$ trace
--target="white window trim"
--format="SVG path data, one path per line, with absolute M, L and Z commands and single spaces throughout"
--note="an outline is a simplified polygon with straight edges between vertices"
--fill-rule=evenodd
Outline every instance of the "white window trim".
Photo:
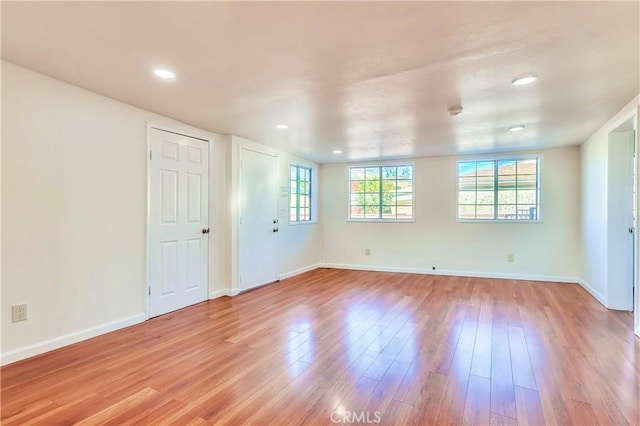
M 457 223 L 467 223 L 480 224 L 484 223 L 491 224 L 543 224 L 542 181 L 543 154 L 539 153 L 530 153 L 526 154 L 505 155 L 485 156 L 460 157 L 456 160 L 455 167 L 455 217 Z M 462 219 L 458 218 L 459 199 L 459 163 L 472 161 L 477 162 L 503 160 L 521 160 L 534 159 L 538 159 L 537 175 L 538 197 L 538 210 L 537 219 L 533 220 L 523 220 L 493 219 L 489 220 L 483 219 Z
M 318 189 L 318 179 L 319 177 L 317 167 L 312 164 L 298 161 L 290 161 L 289 166 L 287 169 L 287 187 L 289 191 L 287 195 L 287 207 L 286 212 L 287 222 L 289 226 L 311 225 L 318 223 L 317 195 Z M 310 203 L 311 201 L 310 209 L 311 221 L 292 221 L 290 215 L 290 188 L 291 190 L 290 181 L 291 183 L 290 175 L 292 166 L 297 166 L 307 168 L 311 170 L 311 192 Z
M 346 222 L 353 222 L 384 223 L 415 223 L 416 213 L 416 172 L 415 161 L 411 160 L 412 161 L 381 161 L 357 163 L 349 163 L 346 165 L 347 177 L 347 189 L 346 193 L 347 201 Z M 413 199 L 412 208 L 412 219 L 386 219 L 380 218 L 376 219 L 354 218 L 350 218 L 350 182 L 350 169 L 353 167 L 364 167 L 405 166 L 409 165 L 412 166 L 412 195 Z

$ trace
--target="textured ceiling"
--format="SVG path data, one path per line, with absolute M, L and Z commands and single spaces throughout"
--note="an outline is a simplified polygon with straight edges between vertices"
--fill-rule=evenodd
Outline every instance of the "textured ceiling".
M 218 133 L 235 134 L 321 162 L 474 153 L 551 147 L 578 144 L 639 93 L 640 15 L 639 2 L 282 2 L 232 3 L 128 2 L 2 2 L 2 59 L 113 98 Z M 510 82 L 516 75 L 535 72 L 540 80 L 530 86 L 514 87 Z M 151 73 L 158 65 L 175 71 L 176 81 L 161 81 Z M 447 108 L 459 103 L 465 108 L 461 116 L 449 117 Z M 506 132 L 507 127 L 523 123 L 527 128 L 519 133 Z M 274 128 L 281 123 L 289 125 L 285 131 Z

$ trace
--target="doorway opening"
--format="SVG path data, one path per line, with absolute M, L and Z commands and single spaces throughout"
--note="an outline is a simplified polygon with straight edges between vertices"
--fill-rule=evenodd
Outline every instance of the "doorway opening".
M 607 248 L 607 278 L 608 284 L 607 293 L 608 308 L 618 310 L 631 311 L 638 310 L 635 301 L 637 295 L 636 223 L 637 189 L 636 178 L 637 174 L 636 157 L 636 126 L 635 117 L 631 117 L 609 133 L 608 148 L 607 197 L 608 237 Z

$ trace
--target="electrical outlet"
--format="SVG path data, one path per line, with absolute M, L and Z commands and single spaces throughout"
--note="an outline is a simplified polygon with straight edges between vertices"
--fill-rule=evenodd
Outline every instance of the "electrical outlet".
M 13 305 L 12 308 L 12 322 L 26 321 L 27 317 L 27 306 L 26 304 L 22 304 L 20 305 Z
M 370 248 L 365 248 L 365 256 L 370 256 L 371 252 Z
M 507 262 L 514 262 L 514 255 L 513 253 L 509 253 L 508 255 L 507 253 Z

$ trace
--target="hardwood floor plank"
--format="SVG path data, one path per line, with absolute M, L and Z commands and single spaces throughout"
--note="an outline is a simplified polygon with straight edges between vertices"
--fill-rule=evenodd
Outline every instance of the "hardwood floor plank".
M 426 377 L 420 381 L 421 383 L 420 393 L 415 398 L 413 417 L 413 423 L 420 425 L 428 425 L 435 424 L 440 406 L 441 406 L 444 397 L 443 390 L 446 385 L 447 377 L 437 373 L 429 372 Z
M 95 398 L 97 394 L 91 393 L 85 393 L 84 395 L 75 400 L 59 406 L 53 409 L 49 409 L 38 416 L 29 416 L 29 423 L 34 424 L 39 424 L 37 423 L 45 424 L 62 423 L 60 422 L 68 423 L 72 423 L 66 419 L 66 411 L 73 411 L 76 407 L 89 401 Z M 5 423 L 8 425 L 12 423 Z
M 380 353 L 371 365 L 364 374 L 364 376 L 374 380 L 379 380 L 383 377 L 387 370 L 394 360 L 394 358 L 385 355 Z
M 482 300 L 476 334 L 471 374 L 482 377 L 491 378 L 491 361 L 492 339 L 492 325 L 493 321 L 492 310 L 492 302 L 490 298 L 485 295 Z
M 144 388 L 138 392 L 114 404 L 103 410 L 98 412 L 78 423 L 80 425 L 90 425 L 101 424 L 113 419 L 122 414 L 134 410 L 138 405 L 156 395 L 158 392 L 150 388 Z
M 513 378 L 514 385 L 531 389 L 537 390 L 532 366 L 530 361 L 523 329 L 519 327 L 510 326 L 508 329 L 508 335 L 510 352 Z
M 581 401 L 566 399 L 565 402 L 570 417 L 573 424 L 589 424 L 593 422 L 596 417 L 591 405 L 591 404 Z
M 44 400 L 39 400 L 20 406 L 16 406 L 12 409 L 5 409 L 3 406 L 2 413 L 2 423 L 6 425 L 20 425 L 24 423 L 26 418 L 27 419 L 37 418 L 43 414 L 47 414 L 59 408 L 59 405 L 48 399 L 42 399 Z
M 184 409 L 185 404 L 175 400 L 169 400 L 168 402 L 155 408 L 152 412 L 146 412 L 139 415 L 133 416 L 127 419 L 123 423 L 123 425 L 129 425 L 133 426 L 140 425 L 151 425 L 165 423 L 169 415 L 173 413 L 177 413 Z
M 491 413 L 490 419 L 490 423 L 491 425 L 502 426 L 517 426 L 517 423 L 518 424 L 516 419 L 505 416 L 495 413 Z
M 402 381 L 410 368 L 411 365 L 397 360 L 392 362 L 374 390 L 366 406 L 369 407 L 375 408 L 375 411 L 386 412 L 387 410 L 394 400 L 394 397 Z M 401 406 L 396 407 L 401 409 Z
M 529 425 L 534 426 L 541 425 L 545 423 L 538 392 L 527 387 L 515 386 L 515 392 L 517 412 L 518 416 L 517 419 L 519 425 Z
M 453 359 L 453 365 L 447 378 L 446 384 L 443 390 L 443 397 L 436 415 L 435 424 L 452 424 L 457 425 L 462 424 L 464 415 L 464 406 L 466 399 L 472 359 L 473 351 L 467 347 L 459 345 Z
M 465 401 L 463 419 L 463 424 L 468 425 L 484 425 L 489 424 L 491 416 L 490 406 L 491 396 L 491 380 L 480 376 L 470 375 Z
M 640 424 L 640 340 L 632 332 L 633 319 L 630 313 L 607 311 L 578 285 L 480 278 L 319 269 L 230 298 L 223 297 L 1 368 L 0 422 L 7 425 L 40 424 L 204 425 L 219 424 L 332 424 L 331 413 L 355 415 L 355 424 L 379 417 L 381 424 L 524 424 Z
M 395 400 L 391 400 L 387 408 L 380 413 L 380 425 L 406 425 L 411 424 L 412 419 L 411 417 L 414 407 L 410 405 Z
M 556 378 L 556 358 L 553 357 L 550 347 L 546 348 L 535 344 L 528 344 L 527 347 L 532 365 L 540 399 L 542 409 L 544 414 L 545 422 L 549 424 L 570 424 L 570 418 L 562 396 L 562 390 Z
M 513 382 L 511 357 L 508 337 L 507 324 L 499 317 L 495 317 L 494 322 L 492 335 L 491 382 L 491 412 L 511 418 L 517 418 L 514 384 Z

